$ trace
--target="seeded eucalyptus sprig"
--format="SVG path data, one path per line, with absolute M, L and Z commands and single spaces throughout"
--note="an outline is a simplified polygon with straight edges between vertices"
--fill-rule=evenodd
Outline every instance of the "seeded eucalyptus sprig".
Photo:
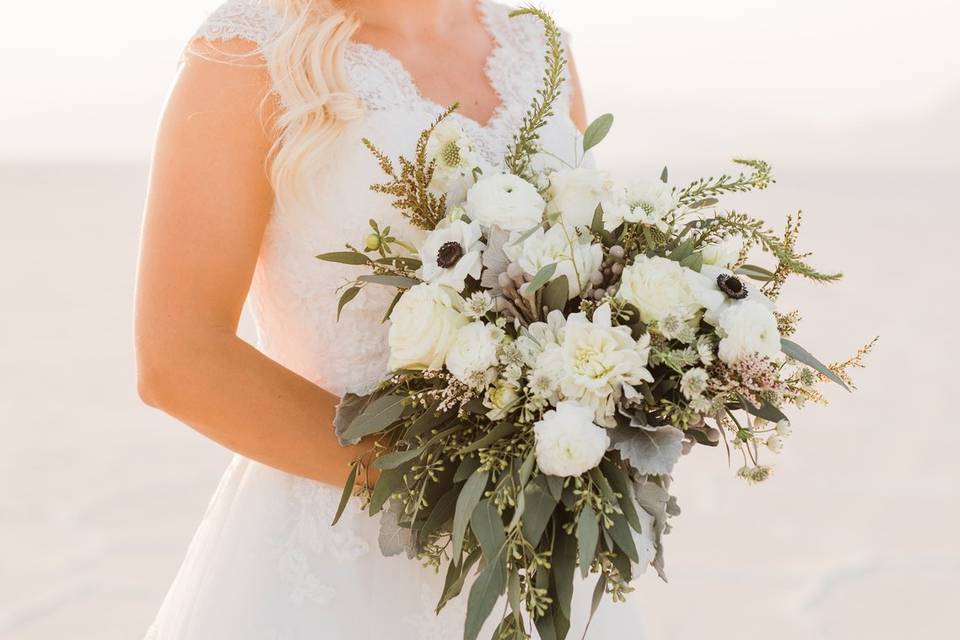
M 527 15 L 535 16 L 544 24 L 547 42 L 546 65 L 542 86 L 527 113 L 519 130 L 514 136 L 513 142 L 508 150 L 505 162 L 509 172 L 522 177 L 529 177 L 531 159 L 539 150 L 539 131 L 554 113 L 554 104 L 560 96 L 562 83 L 566 80 L 564 72 L 567 65 L 567 61 L 560 31 L 552 17 L 544 11 L 532 6 L 528 6 L 515 10 L 510 14 L 511 18 Z

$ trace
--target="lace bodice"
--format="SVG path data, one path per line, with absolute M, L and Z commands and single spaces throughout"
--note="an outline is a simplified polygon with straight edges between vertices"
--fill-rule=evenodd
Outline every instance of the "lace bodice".
M 345 243 L 361 244 L 369 232 L 368 219 L 392 226 L 397 235 L 416 240 L 416 233 L 390 204 L 390 197 L 369 191 L 370 184 L 382 181 L 381 169 L 360 140 L 366 137 L 391 156 L 412 154 L 418 134 L 443 110 L 441 106 L 422 96 L 403 64 L 386 51 L 354 41 L 346 47 L 344 62 L 348 82 L 365 107 L 365 116 L 349 124 L 328 155 L 312 208 L 274 210 L 267 228 L 249 298 L 257 327 L 259 347 L 269 356 L 333 393 L 366 392 L 382 380 L 387 372 L 386 325 L 381 322 L 393 291 L 369 285 L 345 310 L 339 324 L 336 318 L 338 287 L 359 273 L 349 267 L 321 262 L 313 257 L 319 253 L 342 249 Z M 498 165 L 540 84 L 544 68 L 545 42 L 540 23 L 531 17 L 510 18 L 508 6 L 486 0 L 478 0 L 484 21 L 495 44 L 486 66 L 487 77 L 502 103 L 485 126 L 456 112 L 454 116 L 489 162 Z M 229 0 L 212 14 L 196 35 L 212 41 L 237 38 L 254 41 L 268 57 L 271 43 L 285 22 L 265 0 Z M 544 149 L 572 163 L 578 134 L 569 116 L 569 98 L 565 94 L 556 110 L 558 114 L 540 133 Z

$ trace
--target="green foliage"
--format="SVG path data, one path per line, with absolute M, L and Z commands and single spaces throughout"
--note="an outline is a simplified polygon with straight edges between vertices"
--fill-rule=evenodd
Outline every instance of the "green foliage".
M 561 86 L 564 81 L 567 62 L 560 31 L 552 17 L 547 12 L 531 6 L 514 10 L 510 15 L 516 17 L 529 15 L 534 16 L 543 23 L 546 35 L 547 49 L 545 60 L 545 71 L 541 87 L 538 92 L 507 152 L 505 163 L 510 172 L 522 177 L 528 177 L 531 171 L 531 159 L 539 150 L 539 130 L 543 128 L 554 114 L 554 106 L 561 93 Z

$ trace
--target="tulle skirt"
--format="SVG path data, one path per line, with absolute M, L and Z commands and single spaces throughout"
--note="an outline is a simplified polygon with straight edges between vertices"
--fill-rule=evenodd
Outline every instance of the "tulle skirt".
M 467 589 L 438 615 L 433 612 L 442 590 L 443 576 L 404 556 L 384 558 L 378 548 L 379 519 L 361 512 L 357 499 L 352 500 L 338 525 L 330 526 L 340 499 L 340 489 L 282 472 L 236 455 L 222 478 L 177 575 L 145 640 L 369 640 L 376 637 L 394 640 L 457 640 L 462 638 Z M 642 638 L 642 624 L 636 592 L 624 605 L 604 601 L 590 626 L 589 638 L 598 640 L 617 637 Z M 580 639 L 589 610 L 593 586 L 592 581 L 576 584 L 572 627 L 568 638 Z M 503 608 L 497 607 L 479 638 L 491 638 Z

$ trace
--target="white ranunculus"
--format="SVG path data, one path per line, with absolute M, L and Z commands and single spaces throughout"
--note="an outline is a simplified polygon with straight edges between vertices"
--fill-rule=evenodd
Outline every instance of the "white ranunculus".
M 546 231 L 539 229 L 525 239 L 522 243 L 511 240 L 504 245 L 504 250 L 508 258 L 519 265 L 528 274 L 534 277 L 542 268 L 552 264 L 557 264 L 552 280 L 566 275 L 568 283 L 568 298 L 572 299 L 583 292 L 589 283 L 590 275 L 601 268 L 603 259 L 603 250 L 599 244 L 594 243 L 591 235 L 566 228 L 561 225 L 554 225 Z
M 565 225 L 572 227 L 589 228 L 593 220 L 598 205 L 604 204 L 604 209 L 612 208 L 622 199 L 617 192 L 616 184 L 609 173 L 603 171 L 581 167 L 573 169 L 565 169 L 551 173 L 548 194 L 549 201 L 547 211 L 550 215 L 558 215 Z M 605 219 L 605 225 L 611 229 L 616 228 L 616 224 L 607 225 Z
M 758 355 L 774 359 L 781 355 L 781 338 L 774 313 L 761 303 L 744 300 L 728 308 L 719 315 L 717 328 L 721 338 L 718 348 L 718 358 L 725 363 L 732 364 L 747 356 Z
M 478 222 L 485 229 L 495 226 L 507 231 L 526 231 L 541 222 L 546 204 L 535 187 L 521 178 L 511 174 L 484 175 L 467 193 L 465 208 L 471 219 Z
M 726 269 L 730 268 L 738 259 L 742 245 L 740 242 L 732 238 L 721 242 L 704 246 L 701 251 L 704 264 Z
M 535 440 L 535 452 L 537 463 L 541 471 L 545 474 L 564 477 L 581 475 L 599 464 L 610 445 L 610 439 L 607 430 L 593 423 L 591 409 L 572 401 L 561 401 L 554 410 L 547 411 L 541 420 L 534 424 Z
M 456 337 L 458 330 L 469 321 L 461 312 L 463 300 L 454 290 L 439 284 L 423 283 L 413 287 L 402 295 L 390 315 L 390 326 L 388 336 L 388 345 L 390 350 L 389 363 L 390 370 L 411 369 L 439 369 L 443 366 L 446 356 Z
M 467 276 L 479 279 L 482 271 L 482 253 L 485 248 L 482 238 L 482 232 L 479 224 L 475 222 L 467 223 L 461 220 L 446 221 L 429 234 L 420 249 L 420 256 L 422 264 L 420 275 L 424 281 L 445 285 L 459 291 L 463 290 Z
M 459 380 L 472 388 L 483 389 L 495 380 L 498 361 L 498 348 L 504 337 L 504 331 L 496 326 L 478 321 L 459 328 L 453 343 L 446 356 L 445 363 L 448 370 Z
M 717 304 L 721 302 L 722 292 L 712 290 L 710 283 L 704 276 L 667 258 L 657 256 L 651 257 L 642 254 L 637 256 L 634 263 L 625 267 L 617 297 L 639 309 L 642 320 L 648 324 L 659 321 L 671 315 L 685 321 L 693 319 L 699 311 L 707 307 L 705 299 Z M 712 292 L 720 295 L 711 297 Z
M 468 188 L 474 184 L 474 169 L 478 168 L 485 173 L 491 170 L 461 126 L 454 119 L 446 119 L 435 127 L 427 143 L 427 161 L 436 163 L 430 186 L 432 190 L 447 195 L 447 205 L 458 205 L 464 201 Z

